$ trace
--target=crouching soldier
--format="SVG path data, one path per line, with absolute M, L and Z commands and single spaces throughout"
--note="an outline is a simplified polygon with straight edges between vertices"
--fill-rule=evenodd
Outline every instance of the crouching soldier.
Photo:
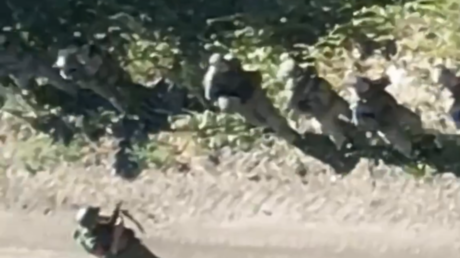
M 120 205 L 118 205 L 111 216 L 104 216 L 100 215 L 100 207 L 88 207 L 82 208 L 77 212 L 76 219 L 78 226 L 73 235 L 74 240 L 88 252 L 88 253 L 98 257 L 128 257 L 132 258 L 143 257 L 157 257 L 149 251 L 135 235 L 134 230 L 127 228 L 125 228 L 123 219 L 120 215 Z
M 355 123 L 365 130 L 379 132 L 395 149 L 408 158 L 414 158 L 420 155 L 422 151 L 433 151 L 439 148 L 434 135 L 426 134 L 420 117 L 408 108 L 398 103 L 396 99 L 388 92 L 384 89 L 392 83 L 386 75 L 376 80 L 372 80 L 366 77 L 356 75 L 349 73 L 345 80 L 345 85 L 354 89 L 356 95 L 359 99 L 354 110 L 353 119 Z
M 315 68 L 311 67 L 305 69 L 300 67 L 295 60 L 287 56 L 282 56 L 282 62 L 279 68 L 277 78 L 285 82 L 285 90 L 289 91 L 291 95 L 288 108 L 292 109 L 295 113 L 300 114 L 307 118 L 313 117 L 318 121 L 321 126 L 322 131 L 329 136 L 339 150 L 349 148 L 347 144 L 353 144 L 353 133 L 357 132 L 352 124 L 352 112 L 349 107 L 349 103 L 336 92 L 332 89 L 332 85 L 325 79 L 319 76 Z
M 293 144 L 297 143 L 301 137 L 289 125 L 287 121 L 274 106 L 264 91 L 261 87 L 262 77 L 259 71 L 247 71 L 243 69 L 239 60 L 235 58 L 230 58 L 226 59 L 219 54 L 213 54 L 209 60 L 209 66 L 204 78 L 203 83 L 206 99 L 217 104 L 221 111 L 240 114 L 250 123 L 255 126 L 265 127 L 273 130 L 281 137 Z

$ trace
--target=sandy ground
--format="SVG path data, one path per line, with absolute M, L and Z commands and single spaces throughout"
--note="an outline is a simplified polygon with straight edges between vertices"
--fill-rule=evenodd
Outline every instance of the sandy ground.
M 183 234 L 183 237 L 176 238 L 157 236 L 143 237 L 143 239 L 158 257 L 226 257 L 310 257 L 314 258 L 353 257 L 457 257 L 459 252 L 454 248 L 456 235 L 452 232 L 435 231 L 429 232 L 423 232 L 431 235 L 420 235 L 403 229 L 393 228 L 362 227 L 352 228 L 339 225 L 314 224 L 300 228 L 287 228 L 282 225 L 268 225 L 268 227 L 240 227 L 206 227 L 189 224 L 169 228 L 176 234 Z M 72 229 L 71 212 L 61 212 L 46 216 L 37 214 L 13 213 L 1 212 L 0 217 L 0 257 L 24 257 L 32 255 L 36 257 L 57 257 L 62 256 L 79 258 L 86 256 L 70 239 L 70 233 Z
M 356 258 L 379 257 L 407 258 L 414 257 L 457 257 L 460 251 L 459 186 L 455 178 L 442 178 L 428 182 L 389 176 L 382 176 L 376 179 L 365 173 L 356 173 L 342 179 L 325 174 L 311 174 L 301 178 L 293 173 L 289 176 L 268 176 L 255 179 L 240 171 L 232 171 L 216 168 L 208 170 L 196 168 L 183 173 L 156 172 L 152 171 L 143 175 L 139 180 L 129 183 L 112 178 L 102 168 L 82 169 L 63 165 L 54 171 L 40 173 L 34 176 L 16 169 L 11 169 L 1 177 L 0 238 L 0 256 L 18 258 L 32 255 L 39 258 L 60 256 L 81 257 L 85 255 L 71 239 L 73 213 L 77 207 L 87 204 L 101 204 L 109 211 L 118 200 L 123 200 L 136 218 L 142 222 L 148 233 L 139 235 L 160 258 L 193 257 L 266 257 Z

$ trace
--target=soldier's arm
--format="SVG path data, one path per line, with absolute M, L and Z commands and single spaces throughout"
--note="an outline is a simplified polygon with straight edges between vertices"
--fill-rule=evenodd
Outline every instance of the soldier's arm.
M 113 236 L 113 240 L 110 248 L 110 252 L 113 254 L 117 253 L 119 248 L 120 238 L 122 237 L 124 230 L 124 223 L 123 218 L 124 217 L 120 216 L 122 202 L 119 202 L 116 207 L 112 215 L 112 220 L 114 228 Z
M 207 99 L 209 101 L 214 101 L 216 98 L 215 89 L 211 83 L 206 83 L 204 86 L 205 99 Z
M 214 67 L 209 67 L 203 79 L 204 92 L 205 98 L 206 99 L 213 102 L 215 101 L 217 97 L 216 90 L 217 90 L 214 84 L 214 77 L 216 72 Z
M 120 218 L 120 219 L 116 221 L 116 223 L 114 227 L 113 236 L 113 240 L 110 247 L 110 252 L 113 254 L 117 254 L 119 249 L 120 241 L 123 235 L 124 229 L 123 221 L 121 217 Z
M 121 221 L 122 223 L 122 219 L 120 215 L 121 210 L 121 204 L 117 204 L 117 205 L 112 214 L 107 222 L 108 224 L 115 225 Z

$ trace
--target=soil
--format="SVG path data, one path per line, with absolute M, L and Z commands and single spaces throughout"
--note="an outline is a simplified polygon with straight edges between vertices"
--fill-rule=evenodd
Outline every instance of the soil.
M 302 177 L 292 173 L 253 178 L 249 172 L 231 170 L 221 167 L 198 166 L 199 161 L 184 173 L 149 171 L 133 182 L 128 182 L 112 177 L 103 167 L 79 168 L 64 164 L 53 171 L 32 175 L 17 169 L 11 169 L 1 177 L 0 246 L 0 256 L 7 257 L 82 257 L 86 254 L 73 242 L 71 235 L 74 225 L 73 218 L 75 210 L 82 205 L 102 205 L 107 212 L 121 199 L 136 219 L 142 223 L 147 233 L 136 232 L 155 254 L 162 258 L 191 257 L 252 257 L 256 258 L 281 257 L 341 258 L 380 257 L 406 258 L 415 257 L 458 257 L 460 246 L 459 214 L 460 202 L 457 178 L 446 177 L 423 181 L 386 174 L 376 178 L 365 172 L 356 171 L 345 178 L 339 178 L 325 173 L 308 174 Z

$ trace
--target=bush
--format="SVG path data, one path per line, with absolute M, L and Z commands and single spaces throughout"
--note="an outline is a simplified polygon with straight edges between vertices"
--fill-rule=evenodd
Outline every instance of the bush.
M 284 107 L 286 98 L 282 93 L 282 85 L 275 78 L 280 55 L 287 52 L 309 64 L 313 60 L 320 73 L 338 87 L 343 74 L 355 63 L 350 42 L 362 43 L 364 38 L 382 46 L 389 40 L 397 41 L 399 49 L 398 57 L 421 55 L 432 63 L 432 58 L 448 58 L 456 61 L 459 56 L 457 52 L 459 42 L 457 16 L 459 4 L 452 0 L 412 1 L 380 0 L 317 1 L 283 0 L 260 0 L 256 1 L 234 0 L 141 1 L 45 0 L 39 6 L 30 1 L 20 0 L 15 2 L 5 1 L 0 3 L 1 17 L 4 32 L 8 38 L 20 45 L 24 54 L 38 54 L 52 60 L 58 48 L 77 40 L 96 43 L 106 46 L 134 81 L 144 83 L 159 76 L 164 76 L 187 88 L 192 96 L 204 107 L 209 107 L 201 95 L 201 79 L 207 58 L 211 52 L 230 52 L 241 58 L 248 69 L 260 69 L 263 73 L 264 87 L 285 116 L 289 116 Z M 174 135 L 191 139 L 208 149 L 217 149 L 227 145 L 248 151 L 256 145 L 279 144 L 274 139 L 264 138 L 263 130 L 251 128 L 239 115 L 222 114 L 209 110 L 205 112 L 193 112 L 169 117 L 175 134 L 168 134 L 166 142 L 136 147 L 137 153 L 149 162 L 162 163 L 170 158 L 158 158 L 150 153 L 166 153 L 160 149 L 177 154 L 177 148 L 165 147 L 176 142 Z M 375 70 L 380 65 L 377 61 L 366 69 Z M 52 112 L 45 107 L 39 107 L 47 112 Z

